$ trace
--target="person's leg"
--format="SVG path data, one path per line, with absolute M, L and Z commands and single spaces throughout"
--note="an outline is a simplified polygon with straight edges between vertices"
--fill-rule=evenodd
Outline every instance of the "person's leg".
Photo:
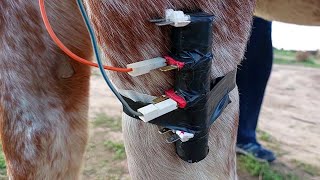
M 254 155 L 258 158 L 264 159 L 270 161 L 274 160 L 274 155 L 270 152 L 262 148 L 258 143 L 256 139 L 256 129 L 260 111 L 263 100 L 265 89 L 271 72 L 273 57 L 271 34 L 271 29 L 272 23 L 263 19 L 255 17 L 254 19 L 251 36 L 247 46 L 247 52 L 245 53 L 245 57 L 237 73 L 237 83 L 240 93 L 240 114 L 238 134 L 237 143 L 239 147 L 249 151 L 254 151 Z

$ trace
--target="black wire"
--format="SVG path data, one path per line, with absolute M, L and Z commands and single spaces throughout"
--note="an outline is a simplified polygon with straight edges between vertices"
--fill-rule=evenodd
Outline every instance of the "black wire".
M 143 116 L 143 114 L 133 110 L 123 98 L 115 88 L 109 79 L 104 69 L 102 61 L 100 57 L 99 50 L 96 39 L 95 35 L 91 26 L 90 23 L 88 16 L 83 5 L 83 4 L 82 0 L 77 0 L 77 3 L 83 18 L 87 27 L 92 43 L 94 51 L 94 53 L 96 57 L 100 71 L 105 81 L 111 90 L 121 103 L 125 109 L 126 108 L 132 115 L 139 117 L 137 116 Z

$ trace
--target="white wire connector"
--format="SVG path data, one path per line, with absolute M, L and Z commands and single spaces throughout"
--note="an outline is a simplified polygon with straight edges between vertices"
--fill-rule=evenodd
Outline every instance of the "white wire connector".
M 130 72 L 128 72 L 128 74 L 134 77 L 149 73 L 152 70 L 160 68 L 166 66 L 166 59 L 165 59 L 161 57 L 157 57 L 157 58 L 150 59 L 134 63 L 130 64 L 127 65 L 127 68 L 132 68 L 132 71 Z
M 148 122 L 156 118 L 168 113 L 177 109 L 178 107 L 178 106 L 177 102 L 171 99 L 168 99 L 166 100 L 156 104 L 151 104 L 147 106 L 141 108 L 137 110 L 139 112 L 144 115 L 139 117 L 139 118 L 145 122 Z
M 190 20 L 190 16 L 183 13 L 185 12 L 181 11 L 175 11 L 172 9 L 167 9 L 165 12 L 165 17 L 167 22 L 172 22 L 172 24 L 169 24 L 176 27 L 182 27 L 187 25 L 191 22 Z
M 187 26 L 190 22 L 191 24 L 191 19 L 190 15 L 186 15 L 183 11 L 176 11 L 172 9 L 167 9 L 165 12 L 165 16 L 164 18 L 156 19 L 151 19 L 150 22 L 154 23 L 158 26 L 162 26 L 169 25 L 176 27 L 182 27 Z
M 182 131 L 177 130 L 177 131 L 174 132 L 179 136 L 181 141 L 183 142 L 187 142 L 188 141 L 195 136 L 194 135 L 194 134 Z

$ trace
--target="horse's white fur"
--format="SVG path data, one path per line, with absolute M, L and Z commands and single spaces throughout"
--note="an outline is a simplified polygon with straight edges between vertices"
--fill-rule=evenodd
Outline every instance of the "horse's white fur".
M 157 126 L 143 123 L 131 118 L 124 114 L 123 117 L 123 129 L 130 174 L 133 179 L 148 179 L 153 180 L 170 179 L 174 180 L 193 179 L 201 179 L 205 180 L 214 179 L 237 179 L 236 172 L 236 162 L 232 160 L 235 156 L 234 147 L 235 149 L 235 140 L 230 129 L 234 128 L 234 119 L 238 116 L 237 112 L 238 108 L 238 101 L 237 88 L 231 94 L 231 98 L 234 103 L 229 104 L 222 116 L 213 124 L 213 127 L 210 132 L 209 144 L 210 150 L 208 157 L 199 163 L 191 164 L 185 162 L 176 156 L 174 145 L 165 142 L 169 135 L 159 135 Z M 232 168 L 228 167 L 225 161 L 226 159 L 230 159 L 230 165 Z M 219 132 L 215 130 L 219 128 Z M 220 132 L 223 132 L 223 136 Z
M 220 77 L 235 69 L 240 62 L 245 50 L 246 42 L 249 34 L 253 9 L 253 2 L 247 1 L 201 1 L 160 0 L 158 1 L 145 1 L 141 4 L 127 1 L 104 1 L 100 2 L 90 1 L 86 4 L 95 29 L 99 37 L 99 41 L 102 46 L 102 51 L 109 63 L 118 66 L 125 66 L 126 64 L 165 55 L 170 47 L 168 28 L 160 28 L 148 22 L 148 19 L 163 16 L 166 8 L 180 9 L 185 8 L 200 8 L 207 12 L 214 14 L 214 33 L 213 51 L 214 57 L 212 71 L 212 77 Z M 214 124 L 210 132 L 209 142 L 210 150 L 208 157 L 199 163 L 190 164 L 177 157 L 173 144 L 168 144 L 164 141 L 168 136 L 159 134 L 157 126 L 142 123 L 123 114 L 123 131 L 130 175 L 134 179 L 168 179 L 172 180 L 187 179 L 236 179 L 235 145 L 238 115 L 238 94 L 236 88 L 231 94 L 232 102 Z M 132 78 L 124 75 L 119 78 L 118 74 L 110 73 L 113 81 L 119 88 L 157 96 L 161 95 L 172 86 L 173 76 L 158 71 L 154 71 L 149 74 L 140 77 Z M 107 9 L 115 10 L 109 12 Z

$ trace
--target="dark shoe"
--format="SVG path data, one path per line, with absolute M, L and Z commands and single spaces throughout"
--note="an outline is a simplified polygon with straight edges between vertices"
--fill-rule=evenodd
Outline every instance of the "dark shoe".
M 237 153 L 245 155 L 249 155 L 250 154 L 254 156 L 257 160 L 262 161 L 266 161 L 271 162 L 275 160 L 276 158 L 273 152 L 267 149 L 263 148 L 260 144 L 256 143 L 249 143 L 247 144 L 237 144 L 236 151 Z

